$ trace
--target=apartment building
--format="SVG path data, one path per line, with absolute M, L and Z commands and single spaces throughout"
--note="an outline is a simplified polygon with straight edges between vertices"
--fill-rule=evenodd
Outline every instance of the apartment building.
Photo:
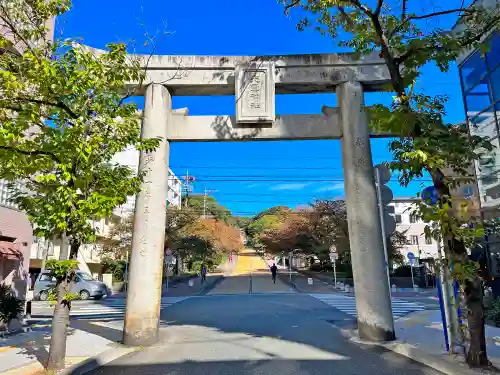
M 170 168 L 168 171 L 168 186 L 166 206 L 181 207 L 182 201 L 182 182 L 174 173 Z M 139 151 L 135 150 L 135 148 L 130 148 L 123 152 L 119 153 L 113 158 L 113 162 L 128 166 L 137 174 L 139 162 Z M 129 196 L 126 203 L 115 209 L 115 214 L 121 217 L 128 216 L 134 212 L 135 202 L 136 196 Z
M 414 197 L 395 197 L 393 201 L 388 205 L 394 207 L 394 213 L 390 214 L 395 217 L 397 231 L 404 233 L 407 239 L 407 244 L 400 250 L 407 260 L 407 253 L 412 252 L 417 259 L 425 259 L 432 258 L 436 259 L 438 256 L 438 243 L 433 239 L 425 239 L 424 231 L 426 224 L 421 220 L 411 214 L 413 204 L 417 199 Z
M 471 135 L 487 136 L 494 147 L 492 151 L 480 150 L 485 153 L 475 164 L 479 200 L 480 216 L 485 219 L 495 219 L 499 217 L 498 211 L 500 207 L 500 131 L 499 126 L 500 116 L 498 112 L 500 108 L 500 30 L 494 29 L 483 39 L 489 44 L 489 50 L 485 53 L 479 50 L 463 50 L 457 61 L 466 118 Z M 487 256 L 492 276 L 500 276 L 500 238 L 493 236 L 487 236 L 486 241 Z M 494 7 L 498 4 L 498 0 L 481 0 L 473 2 L 476 5 L 480 5 L 486 8 Z M 458 33 L 462 30 L 461 19 L 455 24 L 454 31 Z

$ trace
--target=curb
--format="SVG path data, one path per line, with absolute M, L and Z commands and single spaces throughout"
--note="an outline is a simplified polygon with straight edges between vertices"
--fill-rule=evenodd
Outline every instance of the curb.
M 381 347 L 400 355 L 404 356 L 416 362 L 440 372 L 447 375 L 474 375 L 485 374 L 479 370 L 477 371 L 469 368 L 465 365 L 451 360 L 451 355 L 438 355 L 430 354 L 414 345 L 410 344 L 406 342 L 397 340 L 392 342 L 378 342 L 366 341 L 358 338 L 356 330 L 339 328 L 342 334 L 352 342 L 361 344 Z
M 209 284 L 203 286 L 201 290 L 194 295 L 196 296 L 200 296 L 205 295 L 216 287 L 224 278 L 224 276 L 223 275 L 219 275 L 216 279 Z
M 140 348 L 133 348 L 121 346 L 101 353 L 95 356 L 89 358 L 81 362 L 63 370 L 57 373 L 60 375 L 82 375 L 94 370 L 107 364 L 119 358 L 132 353 L 140 350 Z

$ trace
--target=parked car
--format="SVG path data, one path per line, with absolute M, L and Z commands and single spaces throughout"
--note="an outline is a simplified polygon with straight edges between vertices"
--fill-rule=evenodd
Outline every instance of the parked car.
M 90 298 L 100 299 L 110 294 L 110 292 L 106 285 L 100 281 L 93 279 L 93 277 L 87 273 L 77 270 L 75 280 L 69 292 L 78 294 L 83 301 Z M 34 298 L 44 301 L 48 299 L 49 292 L 50 288 L 55 286 L 56 282 L 55 278 L 53 278 L 49 272 L 41 272 L 36 281 L 34 287 Z

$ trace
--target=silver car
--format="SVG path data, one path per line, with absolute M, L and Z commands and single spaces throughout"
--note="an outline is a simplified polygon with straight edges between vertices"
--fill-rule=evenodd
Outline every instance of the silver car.
M 91 298 L 100 299 L 110 294 L 110 292 L 105 284 L 100 281 L 93 279 L 92 276 L 87 273 L 78 270 L 76 273 L 75 281 L 72 286 L 70 292 L 79 294 L 80 298 L 84 300 Z M 34 285 L 34 294 L 35 298 L 44 301 L 48 299 L 50 289 L 56 285 L 56 279 L 48 272 L 41 272 Z

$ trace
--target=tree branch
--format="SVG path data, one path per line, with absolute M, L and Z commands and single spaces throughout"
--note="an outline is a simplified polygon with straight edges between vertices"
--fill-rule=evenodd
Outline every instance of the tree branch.
M 495 27 L 496 24 L 500 22 L 500 15 L 495 17 L 484 26 L 481 32 L 479 32 L 472 37 L 467 39 L 462 40 L 460 43 L 461 47 L 467 47 L 476 42 L 480 41 L 483 36 L 488 33 L 491 29 Z M 430 46 L 430 47 L 410 49 L 400 56 L 394 58 L 394 62 L 398 65 L 404 63 L 407 59 L 411 57 L 416 53 L 425 52 L 423 51 L 431 52 L 435 50 L 436 46 Z
M 285 15 L 289 16 L 289 11 L 290 9 L 295 7 L 300 4 L 300 1 L 302 0 L 294 0 L 290 3 L 285 5 L 284 7 L 284 11 Z
M 50 106 L 56 107 L 64 110 L 73 118 L 77 120 L 79 116 L 70 108 L 63 102 L 61 101 L 57 101 L 56 103 L 50 102 L 43 100 L 31 98 L 17 97 L 12 99 L 14 100 L 23 101 Z
M 29 151 L 21 150 L 14 147 L 8 146 L 0 146 L 0 150 L 4 150 L 13 152 L 18 153 L 29 156 L 47 156 L 59 163 L 60 163 L 60 161 L 57 156 L 53 153 L 52 152 L 39 150 Z
M 385 0 L 378 0 L 378 2 L 376 8 L 374 12 L 375 15 L 378 16 L 380 14 L 384 1 Z
M 451 9 L 427 14 L 419 16 L 415 15 L 407 17 L 406 19 L 402 18 L 402 22 L 391 31 L 389 38 L 390 39 L 398 32 L 404 28 L 410 21 L 415 20 L 421 20 L 450 14 L 463 12 L 466 13 L 474 13 L 477 11 L 472 8 L 457 8 L 455 9 Z M 402 15 L 406 15 L 406 0 L 403 0 L 403 8 Z
M 401 21 L 403 21 L 404 22 L 406 18 L 407 8 L 407 1 L 409 0 L 402 0 L 402 6 L 401 17 Z

